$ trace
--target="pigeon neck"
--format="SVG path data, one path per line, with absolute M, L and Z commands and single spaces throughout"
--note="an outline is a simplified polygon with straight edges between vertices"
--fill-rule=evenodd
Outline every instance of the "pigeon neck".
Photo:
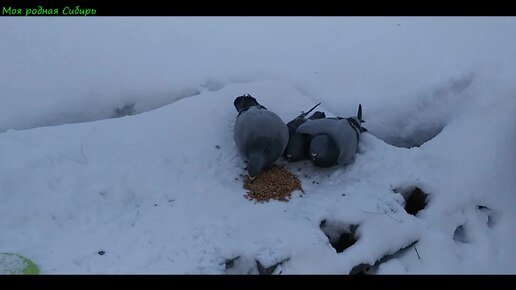
M 265 110 L 267 109 L 263 106 L 259 104 L 257 105 L 249 106 L 245 107 L 240 110 L 238 115 L 237 117 L 244 112 L 245 112 L 251 108 L 254 107 L 258 109 L 265 109 Z

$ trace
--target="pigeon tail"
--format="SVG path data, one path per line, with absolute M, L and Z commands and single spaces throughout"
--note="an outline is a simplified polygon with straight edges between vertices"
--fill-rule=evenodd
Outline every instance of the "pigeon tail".
M 300 116 L 300 117 L 305 118 L 307 115 L 321 104 L 321 102 L 320 102 L 317 104 L 309 110 L 306 112 L 302 112 Z

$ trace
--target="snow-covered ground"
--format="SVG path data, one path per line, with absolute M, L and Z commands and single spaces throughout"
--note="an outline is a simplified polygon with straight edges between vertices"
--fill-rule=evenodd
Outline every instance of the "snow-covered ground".
M 299 17 L 277 18 L 124 18 L 0 18 L 0 102 L 0 252 L 19 253 L 32 259 L 44 273 L 258 273 L 257 261 L 266 268 L 277 264 L 274 274 L 321 273 L 346 274 L 359 264 L 372 264 L 387 254 L 395 254 L 367 272 L 374 273 L 516 273 L 516 167 L 516 18 L 389 18 L 307 18 Z M 344 168 L 319 169 L 303 162 L 284 164 L 301 179 L 305 195 L 294 194 L 292 201 L 256 204 L 245 199 L 241 178 L 245 165 L 233 143 L 234 97 L 248 93 L 287 122 L 319 101 L 328 115 L 351 116 L 362 102 L 366 129 L 355 162 Z M 427 206 L 415 216 L 406 213 L 404 196 L 416 186 L 428 194 Z M 342 252 L 332 245 L 342 233 L 356 227 L 356 243 Z

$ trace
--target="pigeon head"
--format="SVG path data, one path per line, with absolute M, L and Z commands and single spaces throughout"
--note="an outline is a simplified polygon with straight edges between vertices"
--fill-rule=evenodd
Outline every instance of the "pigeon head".
M 248 157 L 247 170 L 250 177 L 253 178 L 257 176 L 261 172 L 273 163 L 271 148 L 273 148 L 273 143 L 270 139 L 262 138 L 258 138 L 253 142 L 251 142 L 248 148 Z
M 262 154 L 259 152 L 253 152 L 249 157 L 247 168 L 248 173 L 251 178 L 254 178 L 267 167 L 266 161 L 266 157 Z
M 339 151 L 336 144 L 335 140 L 326 134 L 321 134 L 312 138 L 310 145 L 310 150 L 309 158 L 313 161 L 314 165 L 321 167 L 328 167 L 333 166 L 337 164 L 337 160 L 339 156 Z
M 284 155 L 287 160 L 291 162 L 302 160 L 307 158 L 307 152 L 310 139 L 309 135 L 297 133 L 294 132 L 290 137 L 286 150 Z
M 259 104 L 256 99 L 248 94 L 241 96 L 237 97 L 234 101 L 234 105 L 238 113 L 248 109 L 253 106 L 259 106 L 265 108 Z

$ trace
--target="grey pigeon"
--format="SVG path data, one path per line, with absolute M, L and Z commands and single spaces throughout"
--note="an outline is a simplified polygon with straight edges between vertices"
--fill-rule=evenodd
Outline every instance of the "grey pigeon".
M 310 135 L 300 133 L 296 132 L 297 128 L 307 120 L 306 116 L 318 106 L 321 104 L 319 103 L 306 112 L 302 112 L 299 116 L 295 118 L 291 121 L 286 124 L 289 130 L 289 141 L 286 149 L 283 155 L 289 162 L 293 162 L 308 159 L 309 157 L 309 145 L 311 140 Z M 313 114 L 307 119 L 313 120 L 318 119 L 325 118 L 325 113 L 323 112 L 317 111 Z
M 367 131 L 361 124 L 366 122 L 362 120 L 362 108 L 359 104 L 358 112 L 356 117 L 343 118 L 339 117 L 335 118 L 328 118 L 312 120 L 307 121 L 298 127 L 297 132 L 303 134 L 307 134 L 311 136 L 310 146 L 309 150 L 310 158 L 314 165 L 321 167 L 328 167 L 336 165 L 346 165 L 351 161 L 358 149 L 360 134 Z
M 246 95 L 235 98 L 234 105 L 238 113 L 234 128 L 234 139 L 237 147 L 241 155 L 248 160 L 247 169 L 249 176 L 252 178 L 256 177 L 259 173 L 273 164 L 281 155 L 284 151 L 287 145 L 289 136 L 288 128 L 279 116 L 268 110 L 257 102 L 256 99 L 249 95 Z

